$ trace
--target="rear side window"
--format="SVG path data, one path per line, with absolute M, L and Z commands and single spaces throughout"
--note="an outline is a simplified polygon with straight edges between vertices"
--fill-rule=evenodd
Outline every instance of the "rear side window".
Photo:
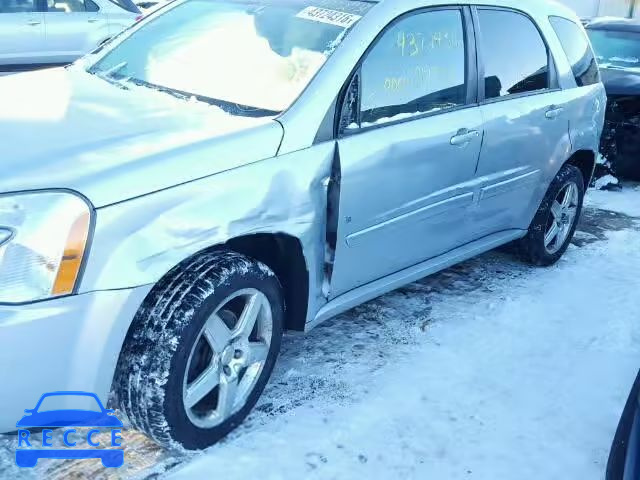
M 549 58 L 547 48 L 537 28 L 529 18 L 519 13 L 500 10 L 479 9 L 479 19 L 481 34 L 481 46 L 485 72 L 485 99 L 492 99 L 520 93 L 533 92 L 549 88 Z
M 391 122 L 418 115 L 450 109 L 466 104 L 466 53 L 462 14 L 459 8 L 419 13 L 404 17 L 390 26 L 376 42 L 363 62 L 361 70 L 361 117 L 362 127 Z
M 599 83 L 600 79 L 598 66 L 592 50 L 585 34 L 579 26 L 573 22 L 567 19 L 559 17 L 550 17 L 550 22 L 559 38 L 565 53 L 571 65 L 574 76 L 578 86 L 586 86 Z

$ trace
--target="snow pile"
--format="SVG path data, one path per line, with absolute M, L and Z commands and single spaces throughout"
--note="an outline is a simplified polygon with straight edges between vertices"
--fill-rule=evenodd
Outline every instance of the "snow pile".
M 608 174 L 596 179 L 594 183 L 594 187 L 598 190 L 602 190 L 608 188 L 606 187 L 614 186 L 619 184 L 619 180 L 611 174 Z

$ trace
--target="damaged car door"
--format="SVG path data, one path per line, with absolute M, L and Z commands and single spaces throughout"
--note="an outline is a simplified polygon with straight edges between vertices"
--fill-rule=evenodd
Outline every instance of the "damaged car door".
M 331 284 L 332 297 L 434 257 L 469 241 L 467 220 L 469 207 L 474 203 L 473 182 L 483 136 L 481 116 L 476 104 L 475 47 L 472 36 L 464 33 L 471 23 L 467 7 L 444 7 L 421 10 L 404 15 L 392 22 L 375 40 L 356 68 L 345 89 L 339 128 L 338 151 L 340 170 L 340 209 L 334 267 Z

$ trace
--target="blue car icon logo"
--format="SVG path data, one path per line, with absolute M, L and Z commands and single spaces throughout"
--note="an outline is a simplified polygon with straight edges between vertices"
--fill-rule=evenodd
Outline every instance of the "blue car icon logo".
M 21 428 L 46 427 L 65 427 L 69 426 L 86 427 L 98 427 L 117 428 L 123 426 L 122 422 L 114 415 L 114 410 L 105 409 L 95 393 L 75 392 L 55 392 L 43 394 L 34 409 L 25 409 L 26 415 L 16 423 L 16 427 Z M 101 411 L 85 410 L 57 410 L 39 411 L 40 407 L 47 398 L 56 397 L 62 396 L 90 397 L 94 398 Z
M 105 408 L 96 394 L 87 392 L 75 391 L 61 391 L 42 394 L 34 409 L 26 409 L 25 414 L 16 424 L 18 431 L 18 448 L 16 452 L 16 464 L 20 467 L 34 467 L 39 459 L 45 458 L 62 459 L 75 459 L 100 458 L 105 467 L 120 467 L 124 462 L 124 449 L 113 449 L 97 448 L 101 445 L 95 441 L 93 435 L 101 432 L 101 429 L 111 429 L 111 446 L 116 447 L 120 446 L 122 422 L 116 417 L 113 410 Z M 65 429 L 58 432 L 65 448 L 61 449 L 49 448 L 53 446 L 53 430 L 42 429 L 42 448 L 19 448 L 24 446 L 31 447 L 29 428 L 48 428 Z M 50 404 L 64 400 L 65 404 L 73 403 L 69 397 L 79 398 L 98 408 L 91 409 L 50 409 Z M 76 446 L 77 442 L 70 442 L 71 434 L 77 435 L 77 431 L 72 427 L 92 427 L 86 437 L 88 446 L 95 447 L 90 449 L 70 448 Z

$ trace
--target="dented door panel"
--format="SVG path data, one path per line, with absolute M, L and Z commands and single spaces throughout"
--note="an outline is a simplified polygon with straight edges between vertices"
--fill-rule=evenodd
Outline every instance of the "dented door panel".
M 478 108 L 473 107 L 354 134 L 338 140 L 338 150 L 341 168 L 340 207 L 335 263 L 331 283 L 331 297 L 418 263 L 454 248 L 468 241 L 467 209 L 473 204 L 475 184 L 473 179 L 481 144 L 482 131 L 481 118 Z M 462 128 L 478 131 L 478 135 L 470 137 L 468 143 L 452 146 L 451 141 Z

